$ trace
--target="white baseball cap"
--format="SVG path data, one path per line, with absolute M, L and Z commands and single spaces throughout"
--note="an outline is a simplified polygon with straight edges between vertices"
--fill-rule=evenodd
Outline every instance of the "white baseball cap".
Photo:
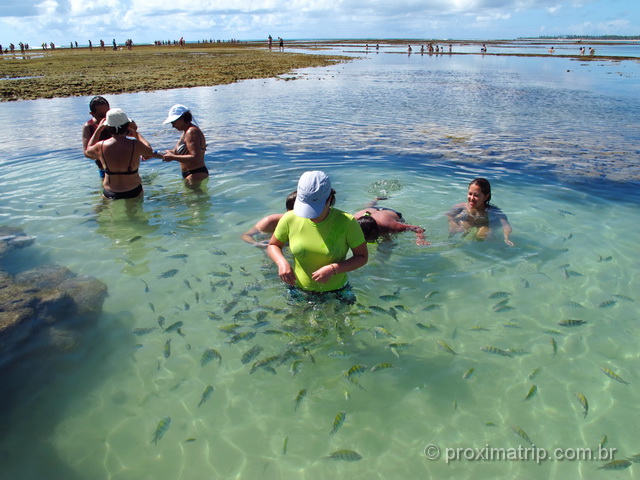
M 188 107 L 183 105 L 177 104 L 170 108 L 167 119 L 162 123 L 165 124 L 171 123 L 177 120 L 185 113 L 190 111 Z
M 131 121 L 127 115 L 122 109 L 118 108 L 114 108 L 107 111 L 105 121 L 105 125 L 112 127 L 118 127 L 123 125 Z
M 320 216 L 332 191 L 331 183 L 329 178 L 323 171 L 308 171 L 301 175 L 298 184 L 297 195 L 293 210 L 296 215 L 305 218 L 313 219 Z

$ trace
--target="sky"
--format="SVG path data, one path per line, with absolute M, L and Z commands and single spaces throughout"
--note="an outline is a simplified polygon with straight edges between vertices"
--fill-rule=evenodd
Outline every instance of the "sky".
M 0 45 L 27 43 L 32 47 L 38 47 L 44 42 L 66 47 L 72 41 L 82 45 L 103 39 L 110 44 L 114 38 L 119 44 L 130 38 L 135 43 L 149 43 L 155 40 L 172 40 L 184 37 L 186 41 L 212 40 L 261 40 L 270 35 L 287 39 L 455 39 L 484 40 L 563 35 L 640 35 L 640 0 L 93 0 L 0 0 Z

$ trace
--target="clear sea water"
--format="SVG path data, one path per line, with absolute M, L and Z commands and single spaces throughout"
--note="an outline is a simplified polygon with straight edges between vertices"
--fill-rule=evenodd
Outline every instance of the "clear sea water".
M 0 479 L 131 479 L 520 478 L 630 478 L 638 464 L 620 472 L 597 469 L 609 460 L 519 461 L 444 461 L 448 449 L 518 448 L 531 446 L 515 430 L 524 432 L 538 448 L 597 449 L 604 436 L 619 460 L 640 453 L 637 437 L 639 259 L 640 63 L 582 62 L 556 58 L 390 55 L 381 53 L 324 69 L 309 69 L 278 79 L 246 81 L 235 85 L 108 96 L 112 106 L 124 108 L 156 148 L 172 147 L 178 134 L 160 125 L 172 103 L 190 105 L 208 140 L 207 163 L 213 175 L 200 191 L 185 189 L 175 164 L 143 163 L 145 203 L 102 202 L 96 166 L 81 155 L 80 130 L 87 117 L 89 97 L 0 103 L 0 224 L 20 227 L 38 241 L 2 260 L 11 274 L 50 262 L 99 279 L 110 288 L 101 318 L 65 353 L 36 350 L 3 371 Z M 370 246 L 370 263 L 349 276 L 359 301 L 354 307 L 288 305 L 277 272 L 263 251 L 240 241 L 239 236 L 265 214 L 281 211 L 301 172 L 321 168 L 330 174 L 338 194 L 337 207 L 352 213 L 381 193 L 390 197 L 381 204 L 401 211 L 409 222 L 425 226 L 432 246 L 415 246 L 412 233 L 398 235 L 393 242 Z M 480 175 L 492 181 L 494 201 L 510 218 L 515 246 L 449 237 L 444 211 L 465 199 L 467 182 Z M 362 457 L 358 462 L 324 458 L 338 450 L 352 450 Z M 237 332 L 256 332 L 236 343 L 220 328 L 237 323 Z M 206 348 L 216 348 L 223 360 L 200 365 Z M 243 365 L 242 355 L 256 344 L 264 349 L 257 358 Z M 438 446 L 443 457 L 431 461 L 423 452 L 430 443 Z M 280 354 L 270 369 L 252 367 L 256 361 Z M 165 328 L 180 320 L 180 331 L 163 332 L 157 321 L 162 315 Z M 152 442 L 160 421 L 172 419 L 156 443 Z M 345 422 L 331 435 L 337 413 L 346 412 Z M 368 367 L 361 374 L 343 375 L 356 364 Z M 630 385 L 609 378 L 601 368 L 609 368 Z M 574 328 L 557 325 L 568 319 L 587 322 Z M 509 351 L 511 356 L 487 353 L 484 346 Z M 207 385 L 213 387 L 212 395 L 198 407 Z M 575 393 L 588 399 L 587 416 Z M 394 367 L 371 372 L 373 366 L 389 363 Z M 538 393 L 524 400 L 534 384 Z

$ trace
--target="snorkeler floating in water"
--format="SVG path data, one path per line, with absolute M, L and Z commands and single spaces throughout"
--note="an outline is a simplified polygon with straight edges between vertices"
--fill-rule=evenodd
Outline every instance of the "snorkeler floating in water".
M 374 242 L 380 237 L 388 237 L 389 235 L 406 231 L 412 231 L 416 233 L 416 245 L 427 245 L 431 244 L 425 239 L 423 227 L 407 224 L 403 218 L 401 213 L 386 207 L 377 206 L 378 201 L 386 199 L 388 197 L 378 197 L 369 203 L 365 209 L 359 211 L 354 215 L 361 227 L 365 236 L 366 242 Z
M 496 228 L 501 227 L 503 231 L 505 243 L 510 246 L 514 246 L 513 242 L 509 239 L 512 229 L 507 217 L 499 208 L 489 204 L 491 197 L 491 187 L 489 181 L 483 178 L 476 178 L 470 182 L 468 189 L 468 197 L 467 202 L 458 204 L 452 207 L 446 214 L 449 221 L 449 229 L 451 236 L 462 232 L 464 237 L 474 228 L 476 229 L 475 238 L 483 240 L 490 237 Z

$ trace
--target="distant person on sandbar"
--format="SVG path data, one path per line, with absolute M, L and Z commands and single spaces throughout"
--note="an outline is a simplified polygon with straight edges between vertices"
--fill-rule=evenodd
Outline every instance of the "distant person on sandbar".
M 241 235 L 242 240 L 256 247 L 266 248 L 273 233 L 279 221 L 285 213 L 280 213 L 278 214 L 272 214 L 265 217 L 258 221 L 252 228 Z M 287 212 L 293 210 L 294 203 L 297 195 L 297 191 L 293 191 L 287 198 L 285 204 L 286 210 Z M 265 237 L 258 241 L 261 236 Z
M 93 157 L 87 154 L 87 148 L 91 139 L 99 124 L 105 117 L 110 108 L 109 102 L 103 96 L 94 96 L 89 103 L 89 112 L 92 117 L 83 127 L 82 135 L 83 149 L 85 157 L 94 159 L 99 170 L 100 177 L 104 179 L 104 171 L 101 162 Z M 103 129 L 100 140 L 107 140 L 111 135 L 108 129 Z M 137 130 L 137 125 L 132 120 L 129 126 L 129 130 Z
M 279 50 L 280 52 L 284 52 L 284 40 L 280 37 L 278 37 L 279 41 Z
M 168 150 L 163 154 L 154 151 L 154 157 L 159 158 L 166 162 L 172 161 L 176 161 L 180 163 L 182 175 L 188 185 L 194 185 L 209 177 L 209 172 L 205 164 L 205 153 L 207 146 L 205 136 L 197 125 L 189 108 L 183 105 L 177 104 L 169 109 L 169 113 L 163 124 L 170 124 L 174 128 L 182 133 L 174 149 Z
M 355 213 L 354 216 L 362 228 L 365 238 L 368 243 L 376 242 L 378 238 L 390 239 L 390 235 L 400 233 L 406 231 L 412 231 L 416 233 L 416 245 L 431 245 L 424 237 L 425 230 L 421 227 L 406 223 L 401 213 L 389 208 L 376 205 L 379 201 L 384 200 L 388 197 L 378 197 L 369 203 L 366 208 Z
M 448 218 L 450 235 L 462 233 L 463 238 L 475 229 L 475 238 L 481 240 L 490 238 L 498 228 L 502 229 L 505 243 L 510 246 L 514 246 L 513 242 L 509 239 L 512 229 L 507 217 L 499 208 L 490 204 L 491 196 L 491 187 L 489 181 L 483 178 L 476 178 L 470 182 L 468 187 L 467 202 L 458 204 L 452 207 L 446 214 Z
M 138 171 L 141 157 L 150 158 L 153 151 L 147 140 L 136 130 L 130 128 L 131 121 L 125 112 L 118 108 L 108 110 L 104 119 L 102 119 L 90 140 L 86 151 L 89 156 L 100 161 L 105 172 L 103 183 L 103 196 L 108 199 L 127 199 L 141 197 L 143 193 L 143 189 Z M 100 140 L 105 129 L 109 134 L 109 139 Z

